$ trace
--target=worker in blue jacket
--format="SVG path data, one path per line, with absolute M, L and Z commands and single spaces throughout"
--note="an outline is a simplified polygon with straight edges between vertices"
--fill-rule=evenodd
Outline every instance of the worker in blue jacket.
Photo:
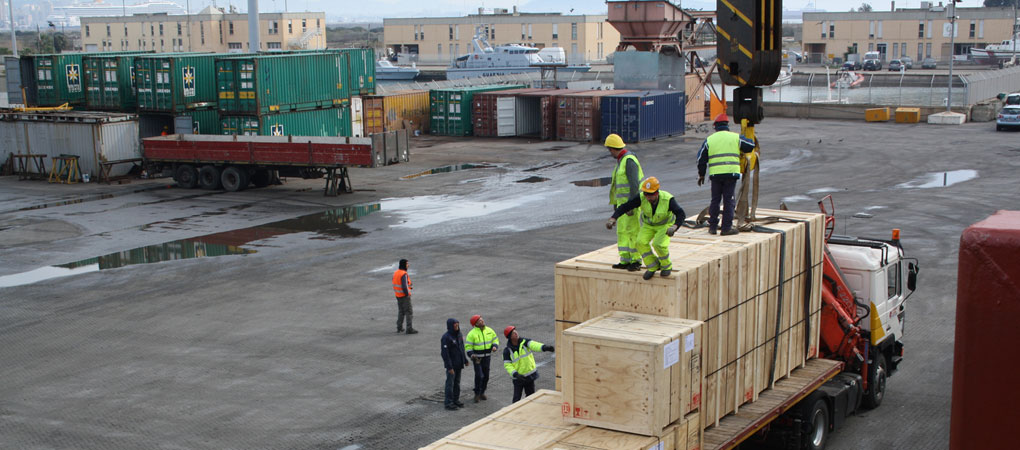
M 445 410 L 455 410 L 465 405 L 460 400 L 460 381 L 462 369 L 468 366 L 468 359 L 465 353 L 465 346 L 464 339 L 459 327 L 459 320 L 450 317 L 447 321 L 447 332 L 441 337 L 441 353 L 446 371 L 445 394 Z

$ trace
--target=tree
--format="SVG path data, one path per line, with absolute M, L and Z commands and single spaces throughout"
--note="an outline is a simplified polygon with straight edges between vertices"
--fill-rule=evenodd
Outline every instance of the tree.
M 53 42 L 54 52 L 59 53 L 65 50 L 71 50 L 71 43 L 69 39 L 62 33 L 55 33 L 52 38 Z
M 1014 7 L 1014 0 L 984 0 L 983 6 L 988 7 Z
M 869 12 L 873 11 L 873 7 L 869 4 L 867 3 L 862 3 L 860 7 L 857 10 L 857 12 Z

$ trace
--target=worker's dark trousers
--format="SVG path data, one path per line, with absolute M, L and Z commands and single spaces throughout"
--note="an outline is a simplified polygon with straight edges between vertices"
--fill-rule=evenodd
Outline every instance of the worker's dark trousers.
M 523 380 L 513 379 L 514 393 L 512 403 L 519 401 L 522 397 L 522 391 L 525 397 L 535 393 L 535 380 L 532 375 Z
M 487 356 L 479 358 L 479 362 L 473 364 L 474 370 L 474 391 L 475 395 L 485 394 L 490 372 L 490 364 L 491 356 Z
M 411 298 L 409 295 L 404 297 L 397 297 L 398 307 L 397 329 L 400 331 L 404 329 L 404 322 L 406 316 L 406 325 L 407 329 L 412 329 L 412 322 L 413 310 L 411 302 Z
M 734 196 L 737 179 L 728 177 L 711 178 L 711 200 L 709 210 L 709 224 L 711 228 L 716 228 L 719 224 L 720 202 L 724 202 L 723 206 L 721 230 L 726 231 L 731 228 L 736 204 L 736 200 Z
M 462 368 L 454 368 L 454 373 L 450 374 L 448 369 L 446 369 L 445 396 L 445 406 L 454 406 L 457 401 L 458 403 L 460 396 L 461 372 Z

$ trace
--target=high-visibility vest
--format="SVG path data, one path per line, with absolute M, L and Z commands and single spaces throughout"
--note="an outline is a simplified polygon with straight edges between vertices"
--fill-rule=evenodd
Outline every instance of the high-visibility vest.
M 642 169 L 637 157 L 629 152 L 620 158 L 611 178 L 610 205 L 618 206 L 628 201 L 631 197 L 629 180 L 626 174 L 627 161 L 633 160 L 638 169 L 638 176 L 639 180 L 644 178 Z
M 707 138 L 708 154 L 708 173 L 710 176 L 723 174 L 740 174 L 740 134 L 730 131 L 722 130 L 714 133 Z
M 475 327 L 470 330 L 465 339 L 465 351 L 471 353 L 476 356 L 487 356 L 492 350 L 493 346 L 498 346 L 499 341 L 496 333 L 492 328 L 488 327 L 479 328 Z
M 515 349 L 508 341 L 507 347 L 504 351 L 504 366 L 506 370 L 512 377 L 514 373 L 518 373 L 524 376 L 528 376 L 536 372 L 537 369 L 533 354 L 534 353 L 542 350 L 543 344 L 529 339 L 522 339 L 519 346 Z
M 669 205 L 670 201 L 673 197 L 670 193 L 663 190 L 659 190 L 658 204 L 653 212 L 651 202 L 647 200 L 646 196 L 641 195 L 641 212 L 644 226 L 663 226 L 675 220 L 673 213 L 669 209 Z
M 408 273 L 404 270 L 399 269 L 394 272 L 392 282 L 396 297 L 402 298 L 409 294 L 409 292 L 411 289 L 411 281 L 408 275 L 407 284 L 408 294 L 404 293 L 401 281 L 402 279 Z

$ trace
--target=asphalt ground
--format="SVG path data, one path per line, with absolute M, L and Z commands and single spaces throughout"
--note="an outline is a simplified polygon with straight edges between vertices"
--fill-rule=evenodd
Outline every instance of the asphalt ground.
M 323 180 L 287 180 L 284 185 L 233 193 L 178 189 L 168 179 L 139 180 L 127 185 L 62 185 L 0 177 L 0 284 L 41 280 L 0 290 L 0 448 L 35 449 L 95 448 L 114 449 L 402 449 L 423 446 L 510 403 L 511 380 L 494 360 L 487 402 L 470 403 L 471 371 L 463 372 L 464 410 L 444 411 L 442 401 L 444 374 L 438 346 L 448 317 L 458 318 L 467 330 L 467 319 L 478 312 L 497 330 L 515 324 L 523 336 L 553 343 L 553 267 L 556 262 L 615 242 L 615 235 L 602 226 L 609 215 L 608 187 L 575 186 L 572 182 L 609 176 L 613 162 L 601 146 L 564 142 L 426 137 L 416 140 L 411 162 L 377 169 L 351 169 L 354 194 L 322 197 Z M 815 211 L 818 197 L 834 195 L 839 233 L 883 237 L 899 227 L 907 254 L 920 261 L 919 289 L 907 304 L 905 361 L 890 380 L 883 406 L 850 419 L 830 440 L 829 449 L 935 449 L 948 447 L 958 240 L 963 229 L 1000 209 L 1019 209 L 1017 177 L 1020 155 L 1015 133 L 996 133 L 989 123 L 947 127 L 885 123 L 769 119 L 756 130 L 764 148 L 760 206 Z M 691 216 L 707 205 L 709 189 L 696 186 L 695 155 L 704 133 L 632 145 L 647 175 L 656 175 Z M 115 253 L 123 260 L 158 260 L 160 251 L 132 249 L 156 245 L 172 255 L 181 242 L 214 242 L 253 253 L 175 260 L 96 270 L 53 279 L 45 268 Z M 411 260 L 416 335 L 397 334 L 390 276 L 400 258 Z M 553 354 L 541 353 L 538 388 L 553 388 Z M 491 166 L 401 179 L 435 167 L 485 162 Z M 372 212 L 358 216 L 324 212 L 357 204 Z

